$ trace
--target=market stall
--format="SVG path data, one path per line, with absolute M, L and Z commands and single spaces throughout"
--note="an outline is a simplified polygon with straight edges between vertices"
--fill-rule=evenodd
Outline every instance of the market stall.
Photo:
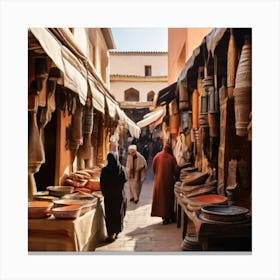
M 28 219 L 28 252 L 37 251 L 94 251 L 98 243 L 106 238 L 106 229 L 104 219 L 104 203 L 102 197 L 96 198 L 96 203 L 92 209 L 74 219 L 57 219 L 52 215 L 48 217 L 39 219 L 33 218 Z

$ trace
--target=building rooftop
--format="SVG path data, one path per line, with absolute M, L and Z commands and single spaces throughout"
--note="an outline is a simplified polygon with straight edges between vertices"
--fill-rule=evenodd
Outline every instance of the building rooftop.
M 110 54 L 115 55 L 133 55 L 137 54 L 144 55 L 167 55 L 168 53 L 169 52 L 157 51 L 121 51 L 109 50 Z

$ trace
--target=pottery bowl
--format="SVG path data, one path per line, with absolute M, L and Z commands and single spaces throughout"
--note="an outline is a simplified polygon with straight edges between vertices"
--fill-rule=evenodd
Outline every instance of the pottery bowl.
M 221 205 L 209 205 L 201 208 L 201 210 L 203 218 L 210 220 L 216 221 L 227 222 L 235 222 L 244 220 L 246 215 L 249 211 L 247 208 L 237 206 Z
M 206 194 L 204 195 L 200 195 L 193 197 L 189 199 L 191 204 L 194 205 L 199 206 L 217 204 L 223 204 L 227 203 L 227 197 L 221 195 L 213 194 Z
M 63 195 L 72 193 L 74 191 L 74 187 L 72 186 L 48 186 L 47 189 L 48 190 L 50 195 L 53 196 L 63 196 Z
M 93 191 L 99 191 L 100 189 L 100 182 L 99 178 L 97 179 L 89 179 L 87 182 L 86 187 Z
M 60 219 L 74 219 L 80 216 L 81 210 L 81 205 L 79 204 L 72 204 L 67 206 L 57 207 L 52 209 L 52 212 L 55 217 L 55 218 Z
M 205 172 L 192 172 L 185 176 L 183 176 L 182 181 L 187 185 L 199 185 L 205 183 L 206 179 L 208 178 L 209 174 Z
M 80 205 L 81 209 L 81 211 L 80 215 L 82 215 L 91 210 L 92 210 L 96 203 L 95 204 L 95 200 L 93 201 L 86 200 L 72 199 L 62 199 L 58 200 L 54 200 L 53 202 L 54 204 L 53 209 L 57 207 L 59 207 L 71 205 L 76 204 Z
M 47 217 L 51 215 L 51 209 L 53 205 L 53 203 L 49 201 L 38 201 L 34 200 L 36 201 L 29 201 L 28 204 L 28 218 L 43 218 Z

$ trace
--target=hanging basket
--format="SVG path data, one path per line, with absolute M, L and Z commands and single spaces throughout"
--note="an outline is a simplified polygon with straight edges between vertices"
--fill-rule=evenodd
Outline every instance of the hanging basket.
M 179 114 L 173 114 L 175 115 L 171 115 L 170 118 L 170 134 L 177 134 L 179 129 L 180 118 Z
M 250 121 L 249 117 L 251 110 L 251 45 L 247 37 L 243 46 L 239 63 L 237 69 L 235 87 L 234 92 L 233 90 L 234 95 L 235 117 L 236 123 L 235 121 L 236 133 L 239 136 L 243 136 L 247 135 L 248 131 L 247 132 L 247 127 Z
M 228 56 L 227 69 L 227 83 L 229 98 L 233 98 L 233 91 L 235 84 L 236 71 L 238 59 L 237 55 L 237 51 L 235 39 L 233 32 L 231 31 L 228 48 L 228 53 L 227 58 Z
M 220 124 L 219 119 L 219 112 L 216 112 L 212 113 L 208 112 L 208 117 L 209 129 L 209 133 L 211 137 L 218 137 L 219 135 L 219 128 Z
M 180 111 L 187 110 L 188 110 L 189 106 L 189 102 L 188 91 L 186 87 L 181 83 L 179 85 L 179 109 Z

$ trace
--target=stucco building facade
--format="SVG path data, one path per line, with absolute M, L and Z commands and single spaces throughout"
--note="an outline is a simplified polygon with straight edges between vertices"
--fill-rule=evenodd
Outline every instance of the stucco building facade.
M 153 101 L 156 93 L 163 88 L 167 86 L 168 58 L 167 52 L 122 52 L 110 51 L 110 88 L 113 95 L 120 104 L 120 106 L 131 119 L 135 122 L 142 120 L 143 116 L 153 110 Z M 146 137 L 151 138 L 152 136 L 149 126 L 146 126 L 141 129 L 141 137 Z

